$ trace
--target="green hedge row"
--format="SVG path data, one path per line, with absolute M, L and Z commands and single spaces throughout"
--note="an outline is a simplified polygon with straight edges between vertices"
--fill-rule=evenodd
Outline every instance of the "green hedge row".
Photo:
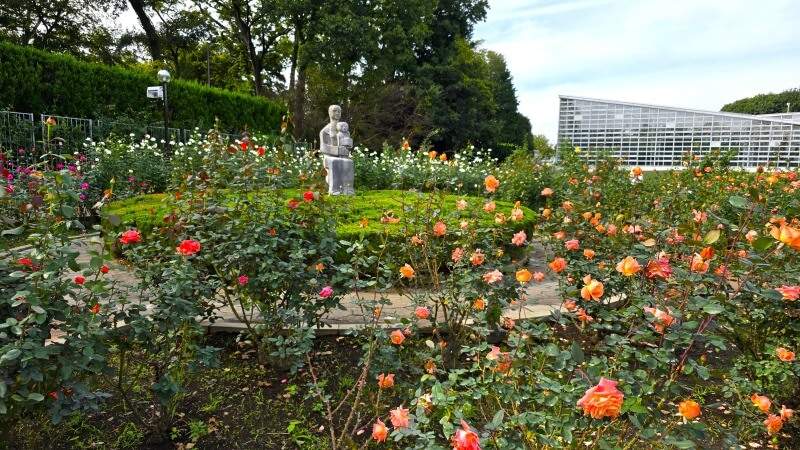
M 81 62 L 70 56 L 49 53 L 0 42 L 0 109 L 84 118 L 96 118 L 99 111 L 110 110 L 129 115 L 149 112 L 156 123 L 163 120 L 163 103 L 146 97 L 146 87 L 160 84 L 155 76 L 103 65 Z M 283 108 L 275 103 L 265 99 L 173 79 L 168 86 L 168 101 L 170 112 L 170 126 L 188 128 L 213 125 L 215 117 L 219 118 L 222 128 L 231 131 L 240 131 L 245 125 L 253 130 L 266 133 L 279 131 Z

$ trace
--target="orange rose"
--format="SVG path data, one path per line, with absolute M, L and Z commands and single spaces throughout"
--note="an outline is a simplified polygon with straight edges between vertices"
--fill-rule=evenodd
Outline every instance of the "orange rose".
M 392 343 L 396 345 L 401 345 L 405 339 L 405 335 L 400 329 L 393 331 L 390 336 L 391 340 Z
M 480 310 L 484 309 L 485 305 L 485 304 L 484 300 L 480 299 L 477 299 L 474 303 L 475 310 L 476 309 Z
M 379 418 L 373 426 L 372 438 L 379 442 L 382 442 L 386 440 L 388 431 L 384 423 Z
M 587 390 L 585 394 L 576 404 L 582 407 L 585 415 L 589 414 L 592 418 L 599 419 L 605 417 L 609 417 L 616 419 L 620 411 L 624 397 L 623 393 L 616 388 L 617 382 L 603 378 L 601 378 L 599 384 Z
M 603 284 L 596 280 L 592 279 L 591 275 L 587 275 L 583 280 L 585 285 L 581 290 L 581 296 L 585 301 L 594 300 L 599 301 L 602 296 L 604 292 Z
M 516 272 L 516 278 L 518 282 L 522 283 L 526 283 L 530 281 L 532 277 L 532 274 L 526 269 L 522 269 Z
M 470 260 L 470 262 L 474 265 L 478 265 L 482 264 L 485 260 L 485 256 L 479 249 L 478 251 L 471 253 Z
M 695 254 L 692 258 L 690 265 L 691 271 L 699 273 L 703 273 L 707 272 L 709 267 L 709 263 L 702 258 L 699 254 Z
M 489 175 L 485 178 L 484 183 L 487 192 L 491 193 L 495 192 L 500 183 L 493 175 Z
M 616 270 L 621 273 L 625 276 L 631 276 L 639 272 L 642 268 L 638 261 L 631 256 L 627 256 L 626 258 L 619 262 L 616 266 Z
M 447 227 L 446 226 L 442 221 L 440 221 L 435 224 L 433 228 L 433 232 L 435 236 L 442 236 L 446 234 Z
M 577 308 L 576 302 L 572 300 L 571 300 L 564 302 L 564 308 L 569 311 L 575 311 Z
M 574 209 L 574 205 L 573 203 L 569 201 L 565 201 L 564 203 L 563 201 L 562 207 L 568 212 L 573 210 Z
M 547 208 L 542 211 L 542 216 L 546 218 L 550 216 L 551 214 L 551 210 L 548 208 Z
M 700 252 L 700 256 L 704 259 L 708 259 L 712 258 L 714 254 L 714 250 L 710 247 L 706 247 Z
M 533 278 L 536 282 L 540 282 L 544 281 L 545 277 L 545 274 L 541 272 L 534 272 L 533 274 Z
M 583 253 L 586 258 L 589 259 L 593 259 L 596 253 L 593 250 L 589 249 L 585 249 Z
M 763 422 L 766 426 L 769 434 L 774 434 L 780 431 L 783 425 L 782 419 L 778 415 L 772 414 Z
M 643 310 L 653 315 L 655 318 L 654 328 L 659 332 L 663 332 L 665 327 L 668 327 L 676 320 L 668 313 L 659 309 L 650 307 L 643 307 Z
M 795 353 L 788 350 L 782 347 L 777 349 L 777 352 L 780 360 L 788 362 L 791 361 L 795 358 Z
M 415 272 L 413 268 L 408 264 L 406 263 L 400 269 L 401 276 L 410 279 L 414 277 Z
M 771 402 L 766 396 L 762 396 L 754 393 L 751 397 L 751 400 L 762 412 L 767 413 L 769 412 L 771 406 Z
M 786 406 L 782 404 L 781 411 L 781 419 L 790 419 L 794 413 L 793 409 L 786 408 Z
M 567 264 L 565 260 L 562 258 L 558 257 L 548 264 L 548 265 L 553 272 L 558 273 L 562 271 L 566 268 Z
M 429 158 L 432 159 L 436 158 L 437 154 L 437 152 L 435 151 L 430 151 L 428 154 Z
M 691 400 L 687 400 L 679 403 L 678 409 L 680 414 L 687 420 L 691 420 L 699 416 L 701 412 L 699 404 L 696 402 Z
M 781 242 L 786 244 L 790 246 L 796 250 L 800 250 L 800 230 L 791 227 L 787 225 L 781 225 L 780 228 L 774 226 L 771 230 L 770 233 L 773 237 Z
M 640 166 L 637 166 L 633 168 L 631 172 L 632 176 L 637 177 L 641 175 L 642 175 L 643 171 Z
M 395 374 L 390 374 L 386 375 L 382 373 L 378 377 L 378 382 L 379 388 L 384 389 L 388 389 L 394 386 L 394 378 Z
M 444 153 L 439 156 L 440 161 L 445 162 L 447 159 L 447 155 Z

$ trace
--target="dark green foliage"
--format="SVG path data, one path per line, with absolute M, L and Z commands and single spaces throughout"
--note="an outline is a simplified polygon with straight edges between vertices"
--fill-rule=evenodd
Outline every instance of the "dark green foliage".
M 146 87 L 159 84 L 155 77 L 118 68 L 80 62 L 69 56 L 57 55 L 0 42 L 0 108 L 23 112 L 29 112 L 87 118 L 95 118 L 98 105 L 110 105 L 119 113 L 126 115 L 148 112 L 153 123 L 162 120 L 162 102 L 146 98 Z M 169 107 L 171 116 L 170 125 L 176 127 L 213 126 L 215 117 L 219 118 L 220 127 L 232 131 L 238 131 L 244 128 L 265 132 L 278 129 L 283 108 L 268 100 L 202 86 L 174 79 L 168 86 Z
M 748 114 L 767 114 L 787 112 L 787 103 L 790 104 L 790 111 L 795 112 L 800 111 L 800 89 L 796 88 L 792 88 L 779 93 L 760 94 L 752 97 L 741 99 L 725 105 L 721 109 L 721 111 Z

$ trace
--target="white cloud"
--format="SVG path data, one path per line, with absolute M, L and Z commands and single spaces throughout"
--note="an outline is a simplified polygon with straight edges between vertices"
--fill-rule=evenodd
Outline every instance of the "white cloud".
M 553 142 L 557 136 L 558 94 L 710 110 L 718 110 L 725 104 L 740 98 L 768 92 L 776 92 L 798 86 L 796 74 L 800 73 L 800 30 L 794 26 L 800 18 L 800 6 L 793 0 L 756 1 L 752 0 L 674 0 L 667 2 L 656 0 L 599 0 L 551 1 L 492 0 L 487 21 L 476 27 L 475 38 L 483 40 L 483 46 L 504 55 L 514 79 L 522 113 L 532 119 L 534 134 L 545 134 Z

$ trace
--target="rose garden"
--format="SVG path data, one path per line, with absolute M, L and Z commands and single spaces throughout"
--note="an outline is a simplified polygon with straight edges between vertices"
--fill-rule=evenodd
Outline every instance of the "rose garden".
M 273 138 L 254 136 L 230 143 L 212 130 L 176 147 L 168 160 L 153 140 L 114 139 L 87 145 L 73 154 L 54 154 L 47 145 L 28 163 L 11 153 L 2 154 L 0 204 L 7 250 L 0 262 L 0 429 L 8 448 L 378 448 L 536 449 L 553 448 L 798 448 L 800 428 L 792 410 L 800 406 L 800 360 L 795 358 L 800 334 L 800 210 L 797 171 L 764 167 L 754 173 L 730 169 L 720 154 L 685 155 L 684 169 L 649 174 L 595 152 L 563 148 L 557 163 L 544 162 L 522 147 L 501 163 L 472 148 L 445 153 L 403 142 L 377 150 L 353 150 L 356 196 L 329 196 L 321 154 L 273 145 Z M 559 304 L 547 315 L 523 317 L 522 311 L 540 301 L 527 288 L 550 279 Z M 325 334 L 328 314 L 344 308 L 362 318 L 339 335 Z M 207 333 L 224 310 L 241 324 L 238 333 Z M 405 317 L 385 313 L 399 299 L 411 306 Z

